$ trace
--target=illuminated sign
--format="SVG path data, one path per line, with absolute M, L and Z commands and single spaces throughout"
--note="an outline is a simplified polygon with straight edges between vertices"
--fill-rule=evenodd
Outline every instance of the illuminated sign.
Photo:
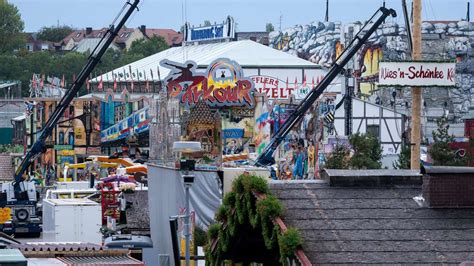
M 221 39 L 233 39 L 235 36 L 235 30 L 234 21 L 232 17 L 228 16 L 225 22 L 221 24 L 217 24 L 208 26 L 200 27 L 191 27 L 189 23 L 185 23 L 184 38 L 185 42 L 196 42 L 209 41 Z
M 456 85 L 455 78 L 455 63 L 437 62 L 380 62 L 379 69 L 379 85 L 384 86 L 414 86 L 418 87 L 443 86 L 447 87 Z
M 161 61 L 161 66 L 171 69 L 170 73 L 165 79 L 169 97 L 179 98 L 180 102 L 188 106 L 193 106 L 201 99 L 211 107 L 244 106 L 251 109 L 255 106 L 254 93 L 254 86 L 251 79 L 243 77 L 243 71 L 239 64 L 229 59 L 217 59 L 211 63 L 205 72 L 201 73 L 196 71 L 197 65 L 195 62 L 189 61 L 183 64 L 166 60 Z

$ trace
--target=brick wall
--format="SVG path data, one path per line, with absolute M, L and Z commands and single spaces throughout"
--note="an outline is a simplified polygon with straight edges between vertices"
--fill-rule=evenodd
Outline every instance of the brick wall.
M 423 178 L 423 196 L 428 203 L 430 207 L 437 207 L 441 208 L 445 207 L 449 208 L 456 207 L 474 207 L 474 173 L 433 173 L 431 174 L 426 174 Z

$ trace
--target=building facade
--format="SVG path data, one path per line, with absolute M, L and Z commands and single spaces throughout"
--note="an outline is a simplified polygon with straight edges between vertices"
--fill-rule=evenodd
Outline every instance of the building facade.
M 100 103 L 93 99 L 74 99 L 57 124 L 53 128 L 51 136 L 46 139 L 45 146 L 46 150 L 36 162 L 33 167 L 42 170 L 54 167 L 58 178 L 65 163 L 77 163 L 82 162 L 90 155 L 100 155 Z M 29 113 L 26 117 L 26 143 L 29 148 L 36 141 L 38 136 L 44 128 L 46 123 L 52 114 L 61 98 L 27 98 L 26 101 L 32 103 L 32 107 Z

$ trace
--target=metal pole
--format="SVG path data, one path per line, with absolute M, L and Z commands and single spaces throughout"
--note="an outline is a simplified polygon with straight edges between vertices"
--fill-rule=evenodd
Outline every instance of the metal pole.
M 408 42 L 408 47 L 410 52 L 413 53 L 413 46 L 412 31 L 410 27 L 410 20 L 408 14 L 407 6 L 406 4 L 406 0 L 402 0 L 402 8 L 404 16 L 406 30 L 407 34 Z
M 185 252 L 186 266 L 190 266 L 190 224 L 189 226 L 190 220 L 190 211 L 189 202 L 190 200 L 189 195 L 190 185 L 186 184 L 185 183 L 186 199 L 186 207 L 185 226 Z
M 420 170 L 420 155 L 421 133 L 421 97 L 422 89 L 419 87 L 412 87 L 412 118 L 411 147 L 411 170 Z M 421 59 L 422 46 L 421 45 L 422 38 L 421 31 L 421 11 L 422 5 L 421 0 L 414 0 L 413 3 L 413 50 L 412 57 L 414 61 Z
M 325 18 L 325 22 L 328 22 L 329 20 L 329 0 L 326 0 L 326 9 Z
M 171 238 L 172 240 L 173 251 L 174 265 L 181 265 L 180 260 L 179 247 L 177 233 L 177 217 L 170 217 L 169 223 L 170 223 Z

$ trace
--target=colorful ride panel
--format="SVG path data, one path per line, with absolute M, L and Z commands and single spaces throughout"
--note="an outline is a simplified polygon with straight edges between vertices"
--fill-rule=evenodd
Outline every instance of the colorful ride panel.
M 149 127 L 151 119 L 149 107 L 145 107 L 133 113 L 129 116 L 122 120 L 121 120 L 114 125 L 106 129 L 101 131 L 101 143 L 111 142 L 125 139 L 133 134 L 141 134 L 149 131 Z

